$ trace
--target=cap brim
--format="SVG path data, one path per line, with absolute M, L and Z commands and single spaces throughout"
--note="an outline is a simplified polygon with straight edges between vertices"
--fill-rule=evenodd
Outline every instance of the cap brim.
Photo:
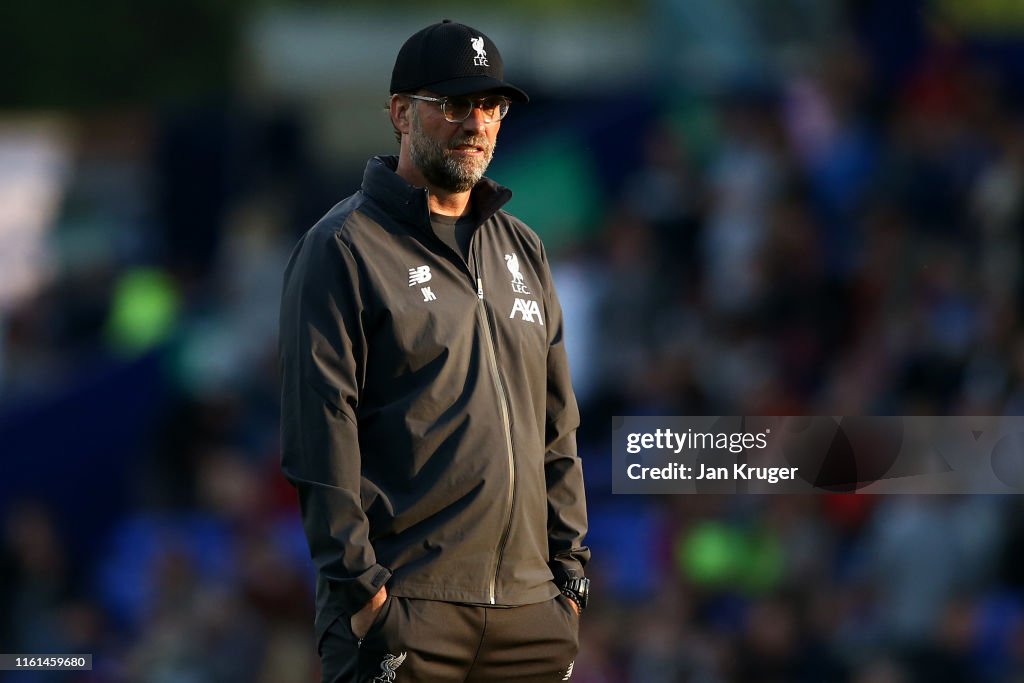
M 422 88 L 430 90 L 440 95 L 449 96 L 465 95 L 484 92 L 494 92 L 502 94 L 513 100 L 521 102 L 529 102 L 529 97 L 524 91 L 508 83 L 489 76 L 468 76 L 435 83 L 422 85 Z

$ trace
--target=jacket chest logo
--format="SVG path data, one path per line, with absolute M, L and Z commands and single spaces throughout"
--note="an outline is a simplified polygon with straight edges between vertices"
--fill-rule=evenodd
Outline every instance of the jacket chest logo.
M 542 327 L 544 324 L 538 303 L 536 300 L 525 300 L 517 297 L 509 317 L 511 320 L 518 313 L 523 321 L 534 323 L 539 323 Z M 535 315 L 537 319 L 534 319 Z
M 424 265 L 408 269 L 409 278 L 408 285 L 411 287 L 420 284 L 424 284 L 432 279 L 432 275 L 429 266 Z
M 516 297 L 509 319 L 515 318 L 518 312 L 521 319 L 525 322 L 544 324 L 537 301 Z M 520 268 L 519 260 L 515 253 L 504 254 L 506 266 L 512 276 L 511 285 L 513 293 L 519 294 L 530 295 Z
M 523 275 L 520 271 L 520 265 L 516 254 L 505 254 L 504 258 L 508 269 L 512 275 L 512 279 L 511 283 L 513 292 L 521 294 L 530 294 L 525 284 Z
M 408 283 L 410 287 L 426 283 L 432 279 L 430 267 L 425 265 L 408 269 L 409 279 Z M 429 286 L 427 287 L 421 287 L 420 291 L 423 296 L 423 302 L 435 301 L 437 298 Z

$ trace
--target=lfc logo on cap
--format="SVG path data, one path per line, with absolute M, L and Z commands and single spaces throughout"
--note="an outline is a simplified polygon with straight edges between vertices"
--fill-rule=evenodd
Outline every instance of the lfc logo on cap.
M 474 58 L 474 64 L 477 66 L 490 67 L 487 58 L 487 54 L 484 48 L 484 40 L 482 36 L 479 36 L 475 38 L 471 38 L 471 45 L 476 52 L 476 56 Z

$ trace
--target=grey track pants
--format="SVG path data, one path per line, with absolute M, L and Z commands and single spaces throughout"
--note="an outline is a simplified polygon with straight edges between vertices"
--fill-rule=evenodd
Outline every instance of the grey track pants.
M 320 644 L 323 683 L 444 683 L 507 682 L 526 683 L 570 680 L 572 665 L 578 649 L 578 617 L 568 599 L 561 595 L 546 602 L 510 608 L 494 608 L 389 596 L 362 643 L 351 632 L 348 617 L 341 617 L 328 629 Z

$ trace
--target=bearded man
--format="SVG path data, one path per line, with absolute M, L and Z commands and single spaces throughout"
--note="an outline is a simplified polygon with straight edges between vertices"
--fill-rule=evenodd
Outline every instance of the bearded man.
M 325 682 L 372 681 L 569 681 L 578 647 L 579 617 L 586 605 L 590 585 L 583 572 L 591 552 L 581 543 L 587 528 L 583 475 L 574 437 L 580 420 L 566 358 L 562 316 L 542 240 L 521 221 L 501 209 L 512 193 L 484 176 L 511 101 L 528 102 L 527 94 L 504 80 L 502 59 L 493 41 L 476 29 L 446 20 L 418 31 L 400 48 L 391 79 L 389 116 L 401 146 L 397 157 L 378 156 L 368 161 L 361 189 L 332 208 L 300 241 L 287 265 L 281 309 L 282 470 L 299 494 L 304 525 L 317 575 L 316 638 Z

